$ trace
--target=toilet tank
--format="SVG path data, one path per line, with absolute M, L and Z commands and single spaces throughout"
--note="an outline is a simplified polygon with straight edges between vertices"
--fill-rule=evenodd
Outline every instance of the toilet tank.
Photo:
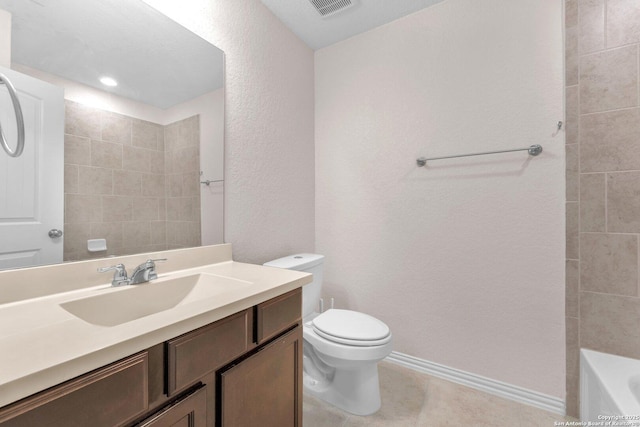
M 311 283 L 303 286 L 302 305 L 302 314 L 303 319 L 317 310 L 321 294 L 323 266 L 323 262 L 324 256 L 319 254 L 301 253 L 277 259 L 263 264 L 266 266 L 281 268 L 307 272 L 313 274 L 313 279 Z

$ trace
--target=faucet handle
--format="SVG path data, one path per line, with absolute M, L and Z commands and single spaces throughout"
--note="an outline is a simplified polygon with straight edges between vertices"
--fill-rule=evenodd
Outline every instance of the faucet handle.
M 167 261 L 167 258 L 161 258 L 159 259 L 148 259 L 145 263 L 145 268 L 149 270 L 147 279 L 152 280 L 157 279 L 157 273 L 155 269 L 155 263 L 158 262 L 162 262 Z
M 104 267 L 96 269 L 98 272 L 102 273 L 110 271 L 115 271 L 114 276 L 112 282 L 112 286 L 119 286 L 124 285 L 129 283 L 129 278 L 128 280 L 126 269 L 124 265 L 120 263 L 114 266 Z
M 159 262 L 163 262 L 167 261 L 167 258 L 161 258 L 159 259 L 147 259 L 147 261 L 145 263 L 145 267 L 147 268 L 151 268 L 155 269 L 155 263 Z

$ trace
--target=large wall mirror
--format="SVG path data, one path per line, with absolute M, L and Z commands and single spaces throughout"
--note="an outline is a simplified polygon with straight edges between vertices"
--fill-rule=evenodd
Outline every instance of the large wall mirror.
M 0 70 L 14 85 L 24 114 L 26 142 L 22 157 L 12 158 L 0 151 L 0 269 L 4 269 L 223 243 L 224 52 L 139 0 L 0 0 L 0 39 L 11 36 L 11 46 L 0 58 L 11 58 Z M 11 99 L 5 85 L 0 85 L 0 125 L 10 144 L 17 138 L 17 126 Z

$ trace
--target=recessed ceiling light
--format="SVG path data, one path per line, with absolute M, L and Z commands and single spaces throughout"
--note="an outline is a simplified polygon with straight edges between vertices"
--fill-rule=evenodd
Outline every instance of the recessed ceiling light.
M 105 76 L 100 78 L 100 82 L 104 85 L 106 86 L 113 87 L 117 86 L 118 84 L 116 80 L 110 77 Z

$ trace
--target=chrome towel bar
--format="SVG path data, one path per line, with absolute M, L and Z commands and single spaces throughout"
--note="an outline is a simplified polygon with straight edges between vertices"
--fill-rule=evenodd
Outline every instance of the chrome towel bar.
M 0 73 L 0 85 L 5 85 L 9 93 L 13 106 L 15 114 L 18 134 L 17 137 L 17 144 L 15 150 L 11 150 L 6 140 L 6 139 L 0 123 L 0 143 L 5 152 L 11 157 L 17 157 L 21 155 L 24 149 L 25 135 L 24 120 L 20 104 L 14 87 L 7 77 Z
M 543 150 L 542 146 L 536 144 L 525 148 L 512 149 L 508 150 L 503 150 L 483 152 L 466 154 L 447 156 L 430 158 L 421 157 L 416 160 L 418 166 L 421 167 L 426 166 L 427 161 L 465 157 L 493 154 L 521 151 L 527 151 L 530 156 L 536 156 L 540 154 Z

